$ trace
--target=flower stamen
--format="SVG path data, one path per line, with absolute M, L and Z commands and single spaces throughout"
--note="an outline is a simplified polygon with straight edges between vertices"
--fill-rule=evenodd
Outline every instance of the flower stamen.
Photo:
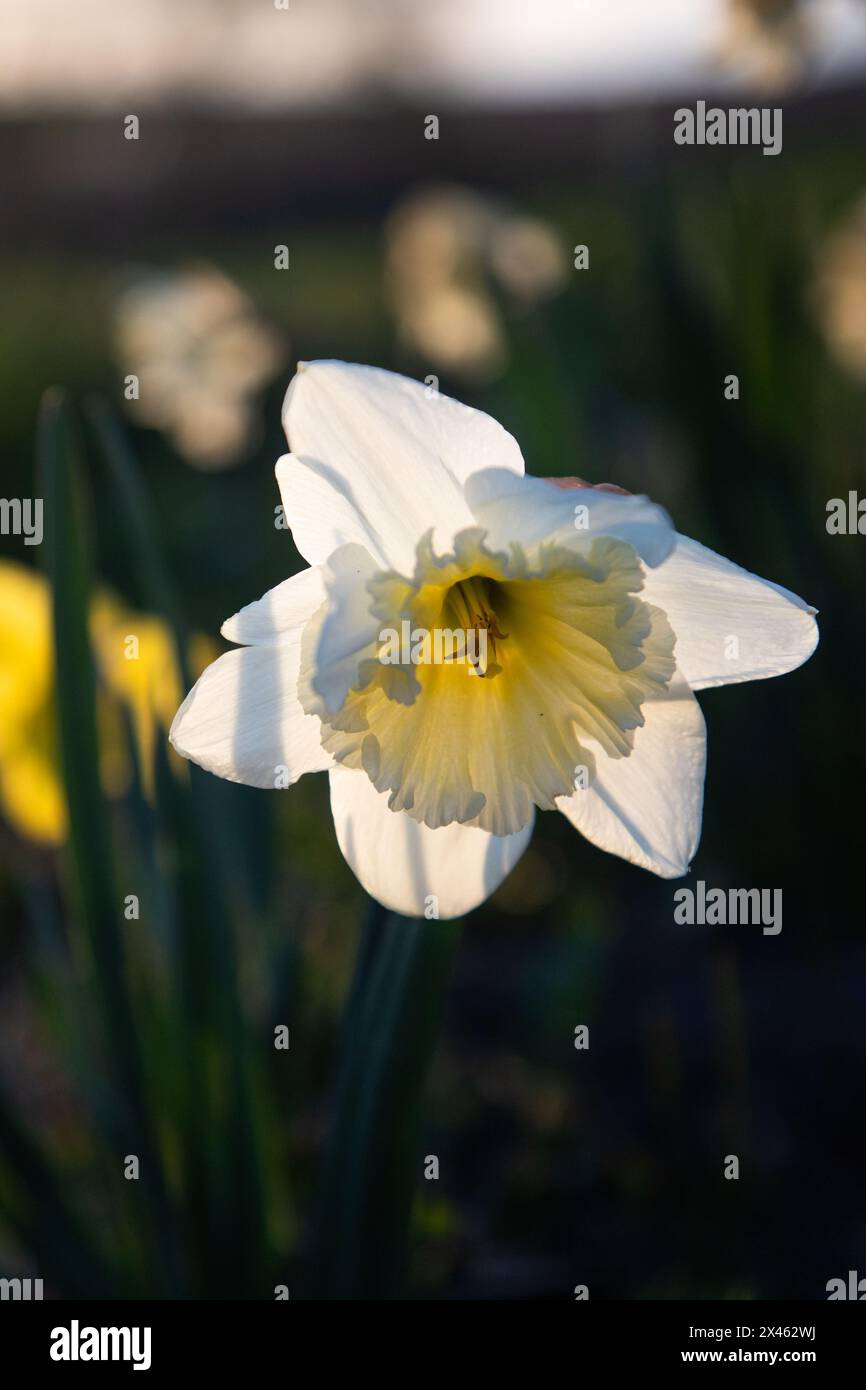
M 493 677 L 502 670 L 496 659 L 496 642 L 506 640 L 509 634 L 500 629 L 492 604 L 490 590 L 495 587 L 495 582 L 482 576 L 474 576 L 454 584 L 448 592 L 444 607 L 456 615 L 458 623 L 467 633 L 474 632 L 479 640 L 472 644 L 474 654 L 469 657 L 473 673 L 481 677 Z

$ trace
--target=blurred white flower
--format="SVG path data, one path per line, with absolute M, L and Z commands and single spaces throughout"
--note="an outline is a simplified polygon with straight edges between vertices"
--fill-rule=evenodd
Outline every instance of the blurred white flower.
M 863 196 L 839 227 L 832 232 L 820 248 L 812 295 L 816 317 L 829 348 L 842 367 L 858 380 L 866 380 L 866 196 Z
M 555 295 L 564 285 L 567 263 L 565 253 L 559 239 L 547 224 L 537 219 L 524 216 L 515 216 L 497 224 L 493 229 L 490 245 L 490 258 L 493 271 L 504 286 L 517 298 L 530 303 Z
M 194 466 L 213 471 L 234 465 L 254 433 L 254 396 L 285 361 L 287 348 L 279 334 L 260 319 L 247 295 L 214 266 L 202 265 L 179 271 L 149 273 L 140 277 L 120 297 L 116 306 L 115 349 L 122 372 L 138 378 L 138 398 L 126 401 L 130 411 L 140 423 L 164 430 L 182 456 Z
M 801 0 L 728 0 L 727 22 L 717 50 L 717 58 L 723 66 L 735 69 L 752 82 L 769 91 L 783 89 L 799 79 L 805 71 L 815 36 Z
M 501 288 L 516 302 L 526 307 L 561 290 L 568 266 L 565 252 L 554 231 L 541 220 L 521 215 L 470 190 L 444 187 L 414 194 L 395 209 L 387 226 L 386 261 L 387 287 L 402 339 L 428 361 L 456 374 L 485 381 L 499 375 L 507 362 L 505 330 L 492 288 Z

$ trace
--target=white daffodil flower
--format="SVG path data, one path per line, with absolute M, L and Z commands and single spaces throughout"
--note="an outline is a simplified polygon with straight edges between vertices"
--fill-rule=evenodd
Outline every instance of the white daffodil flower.
M 561 811 L 590 842 L 669 879 L 686 873 L 699 839 L 705 766 L 705 724 L 692 690 L 782 674 L 805 662 L 818 642 L 814 611 L 798 597 L 675 533 L 666 512 L 646 498 L 591 487 L 573 492 L 527 475 L 517 442 L 491 418 L 405 378 L 377 369 L 334 362 L 302 363 L 286 394 L 283 419 L 291 451 L 275 466 L 285 515 L 309 566 L 224 623 L 223 636 L 241 645 L 208 667 L 175 716 L 170 738 L 177 751 L 219 776 L 262 788 L 284 787 L 308 772 L 328 770 L 336 834 L 344 856 L 367 891 L 390 909 L 407 914 L 452 917 L 475 908 L 502 882 L 529 843 L 536 808 Z M 405 629 L 414 635 L 458 630 L 484 640 L 484 660 L 430 659 L 424 643 L 384 660 L 385 636 Z

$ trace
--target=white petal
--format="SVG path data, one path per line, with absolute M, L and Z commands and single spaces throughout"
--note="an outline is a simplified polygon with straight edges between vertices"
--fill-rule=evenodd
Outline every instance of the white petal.
M 696 851 L 700 836 L 706 751 L 706 733 L 702 713 L 686 682 L 676 676 L 666 696 L 648 699 L 643 706 L 645 725 L 636 732 L 633 751 L 627 758 L 612 759 L 590 744 L 596 756 L 596 773 L 589 786 L 556 803 L 576 829 L 598 847 L 667 878 L 684 875 Z
M 326 598 L 325 579 L 321 568 L 313 566 L 289 578 L 273 588 L 260 599 L 248 605 L 223 623 L 221 633 L 227 640 L 246 645 L 261 645 L 277 643 L 284 640 L 292 631 L 304 625 Z
M 302 460 L 291 453 L 278 458 L 275 471 L 285 516 L 298 551 L 314 566 L 324 564 L 333 551 L 347 544 L 362 544 L 384 569 L 393 564 L 388 554 L 388 546 L 381 532 L 381 518 L 375 515 L 368 517 L 356 490 L 344 485 L 339 473 L 322 465 Z
M 814 609 L 790 591 L 758 577 L 690 539 L 678 535 L 676 549 L 660 568 L 647 573 L 643 597 L 665 611 L 677 638 L 676 653 L 678 666 L 691 686 L 696 689 L 780 675 L 801 665 L 813 652 L 819 639 Z
M 359 664 L 364 656 L 375 656 L 375 643 L 382 623 L 370 611 L 372 598 L 366 584 L 377 572 L 375 563 L 365 548 L 355 544 L 347 544 L 336 550 L 322 567 L 328 602 L 315 616 L 305 631 L 302 646 L 302 665 L 305 673 L 301 683 L 301 695 L 305 707 L 333 713 L 340 709 L 350 688 L 357 679 Z
M 476 828 L 455 824 L 432 830 L 403 813 L 388 810 L 388 795 L 378 793 L 364 772 L 337 767 L 330 772 L 332 810 L 340 849 L 366 891 L 389 909 L 405 915 L 424 916 L 432 897 L 438 900 L 438 916 L 444 920 L 467 913 L 486 899 L 501 883 L 521 857 L 531 837 L 532 823 L 510 836 L 500 838 Z
M 589 537 L 610 536 L 630 543 L 647 565 L 659 565 L 673 549 L 675 535 L 670 519 L 664 509 L 643 496 L 620 495 L 591 488 L 563 489 L 545 479 L 516 475 L 497 468 L 473 474 L 466 484 L 466 497 L 478 523 L 486 528 L 490 547 L 496 549 L 516 540 L 526 548 L 546 541 L 579 548 Z
M 380 369 L 326 361 L 301 365 L 288 390 L 282 414 L 291 454 L 278 462 L 277 473 L 285 512 L 299 549 L 312 564 L 322 561 L 339 545 L 353 540 L 365 545 L 384 567 L 411 568 L 417 539 L 433 527 L 438 547 L 447 546 L 455 532 L 473 522 L 463 495 L 463 483 L 475 470 L 493 467 L 520 474 L 524 465 L 516 441 L 493 419 L 413 381 Z
M 249 646 L 230 651 L 207 668 L 180 707 L 171 727 L 170 739 L 177 752 L 220 777 L 253 786 L 271 789 L 293 783 L 304 773 L 328 769 L 332 762 L 321 746 L 319 719 L 303 711 L 297 696 L 300 644 L 298 632 L 279 645 Z

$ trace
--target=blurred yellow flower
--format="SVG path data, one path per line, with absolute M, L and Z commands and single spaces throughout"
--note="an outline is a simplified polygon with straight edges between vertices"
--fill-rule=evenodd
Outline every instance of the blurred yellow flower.
M 6 817 L 22 835 L 39 842 L 58 845 L 66 834 L 66 806 L 61 784 L 53 699 L 53 662 L 49 589 L 42 576 L 16 563 L 0 561 L 0 802 Z
M 124 375 L 138 378 L 138 396 L 127 401 L 130 412 L 139 422 L 164 430 L 183 457 L 200 469 L 219 470 L 232 466 L 250 440 L 255 422 L 252 398 L 285 361 L 286 347 L 277 332 L 259 318 L 249 297 L 217 268 L 205 264 L 181 271 L 148 273 L 140 277 L 118 300 L 115 326 L 116 354 Z
M 129 711 L 136 745 L 136 753 L 145 793 L 152 798 L 154 758 L 157 736 L 170 727 L 182 689 L 171 632 L 161 617 L 129 611 L 113 594 L 103 591 L 93 598 L 90 619 L 91 638 L 98 672 L 107 692 Z M 117 727 L 117 735 L 103 740 L 102 777 L 109 794 L 121 794 L 128 784 L 129 771 L 124 742 Z M 188 653 L 192 670 L 199 672 L 214 659 L 217 653 L 213 643 L 198 635 L 191 639 Z M 104 731 L 108 730 L 109 712 L 107 707 L 101 715 Z
M 67 833 L 67 806 L 63 787 L 54 692 L 55 683 L 50 588 L 42 575 L 14 562 L 0 561 L 0 807 L 7 821 L 24 837 L 52 847 L 62 843 Z M 97 697 L 101 779 L 106 795 L 119 796 L 128 787 L 131 773 L 120 706 L 129 712 L 145 793 L 152 796 L 155 741 L 161 729 L 168 729 L 182 691 L 171 635 L 161 618 L 132 612 L 108 591 L 100 591 L 91 602 L 90 631 L 100 688 Z M 214 647 L 204 639 L 196 638 L 190 645 L 193 669 L 199 671 L 215 657 Z

